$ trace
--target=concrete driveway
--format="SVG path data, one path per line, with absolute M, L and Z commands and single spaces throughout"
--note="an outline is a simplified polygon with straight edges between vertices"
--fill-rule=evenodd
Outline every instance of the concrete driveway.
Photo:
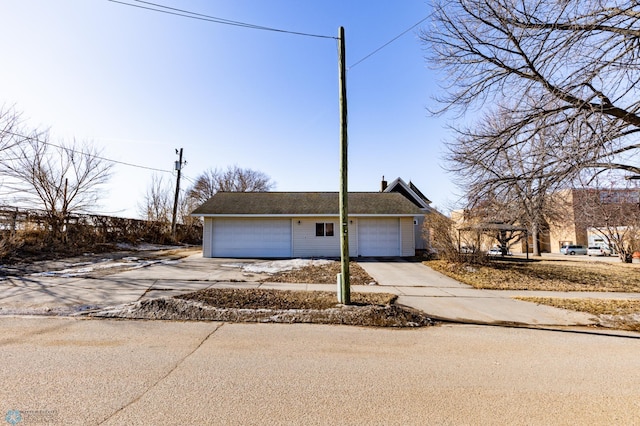
M 479 290 L 459 282 L 439 273 L 419 262 L 397 261 L 392 262 L 367 261 L 359 263 L 381 286 L 399 294 L 398 303 L 420 309 L 433 318 L 459 322 L 481 324 L 518 324 L 551 326 L 590 325 L 595 323 L 591 315 L 515 300 L 511 297 L 528 292 L 510 292 L 506 294 L 500 291 L 490 290 Z
M 0 314 L 44 314 L 66 314 L 93 307 L 101 307 L 129 303 L 144 299 L 178 294 L 207 288 L 211 286 L 258 286 L 254 282 L 267 275 L 243 273 L 240 268 L 224 266 L 237 260 L 230 259 L 204 259 L 200 252 L 177 261 L 161 262 L 148 266 L 97 277 L 89 277 L 81 275 L 74 276 L 75 270 L 70 274 L 35 274 L 16 276 L 0 277 Z

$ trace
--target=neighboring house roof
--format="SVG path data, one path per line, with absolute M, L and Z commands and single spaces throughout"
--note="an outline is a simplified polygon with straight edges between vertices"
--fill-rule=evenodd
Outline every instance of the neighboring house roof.
M 383 192 L 387 193 L 396 192 L 401 194 L 411 201 L 414 204 L 422 209 L 430 209 L 431 201 L 411 182 L 408 184 L 404 182 L 401 178 L 394 179 L 394 181 L 387 185 Z
M 195 216 L 242 216 L 246 215 L 257 216 L 301 216 L 326 215 L 335 216 L 339 215 L 339 194 L 335 192 L 219 192 L 191 213 Z M 348 193 L 348 212 L 350 216 L 414 216 L 424 214 L 415 205 L 402 195 L 398 193 L 366 192 Z

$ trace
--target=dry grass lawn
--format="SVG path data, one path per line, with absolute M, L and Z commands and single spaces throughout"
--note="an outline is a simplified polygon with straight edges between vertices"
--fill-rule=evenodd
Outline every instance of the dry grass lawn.
M 513 290 L 571 291 L 606 292 L 640 292 L 640 266 L 633 264 L 616 264 L 601 262 L 588 262 L 547 260 L 532 262 L 502 261 L 492 261 L 483 265 L 455 264 L 440 260 L 424 262 L 428 266 L 459 281 L 480 289 Z
M 273 274 L 263 281 L 271 282 L 294 283 L 327 284 L 336 284 L 337 274 L 341 272 L 341 262 L 333 262 L 325 265 L 311 265 L 300 268 Z M 374 281 L 356 262 L 350 262 L 349 267 L 350 285 L 367 285 Z
M 337 306 L 337 300 L 335 292 L 319 291 L 301 291 L 254 289 L 211 289 L 211 288 L 177 296 L 177 298 L 196 301 L 222 308 L 233 309 L 329 309 Z M 374 305 L 383 306 L 393 304 L 397 298 L 395 294 L 385 293 L 360 293 L 352 292 L 350 301 L 355 305 Z

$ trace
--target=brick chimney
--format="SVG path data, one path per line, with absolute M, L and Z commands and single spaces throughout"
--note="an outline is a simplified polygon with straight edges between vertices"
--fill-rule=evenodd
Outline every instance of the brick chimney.
M 381 192 L 385 192 L 384 191 L 387 187 L 388 184 L 384 177 L 385 176 L 382 176 L 381 187 Z

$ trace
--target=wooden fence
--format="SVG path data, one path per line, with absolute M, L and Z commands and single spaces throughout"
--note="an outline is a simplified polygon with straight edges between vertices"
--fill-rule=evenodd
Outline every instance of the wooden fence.
M 69 239 L 77 238 L 90 239 L 97 243 L 110 243 L 125 242 L 134 243 L 142 241 L 149 243 L 163 244 L 172 242 L 171 223 L 89 214 L 71 214 L 65 220 L 64 232 Z M 12 207 L 0 206 L 0 230 L 3 235 L 10 235 L 20 231 L 49 231 L 49 222 L 47 211 L 34 209 L 23 209 Z M 176 235 L 176 242 L 192 244 L 202 244 L 202 223 L 194 220 L 191 225 L 177 224 Z

